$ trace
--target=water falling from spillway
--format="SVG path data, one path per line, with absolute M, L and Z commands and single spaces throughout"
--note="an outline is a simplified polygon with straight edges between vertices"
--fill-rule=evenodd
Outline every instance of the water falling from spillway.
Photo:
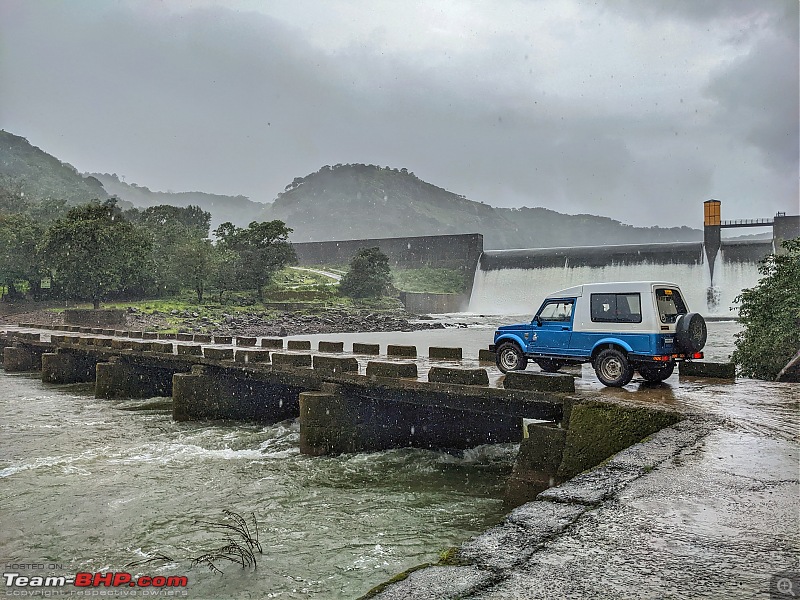
M 708 267 L 702 256 L 695 262 L 656 262 L 651 260 L 616 262 L 600 266 L 572 266 L 568 256 L 560 266 L 521 268 L 518 259 L 512 268 L 478 269 L 475 277 L 469 311 L 482 314 L 534 314 L 546 295 L 565 288 L 586 283 L 646 280 L 673 282 L 681 287 L 691 311 L 714 317 L 736 317 L 739 312 L 733 301 L 744 288 L 752 287 L 758 283 L 757 263 L 753 261 L 740 261 L 726 260 L 724 248 L 716 257 L 713 285 Z

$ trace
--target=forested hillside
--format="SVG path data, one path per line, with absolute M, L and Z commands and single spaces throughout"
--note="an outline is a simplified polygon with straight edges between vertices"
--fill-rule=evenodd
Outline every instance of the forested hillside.
M 567 215 L 543 208 L 495 208 L 485 203 L 473 201 L 421 180 L 405 169 L 392 169 L 371 165 L 355 164 L 327 166 L 305 177 L 294 179 L 262 215 L 264 220 L 281 219 L 294 229 L 292 240 L 296 242 L 305 241 L 465 233 L 483 233 L 486 249 L 689 241 L 702 239 L 702 232 L 689 228 L 633 227 L 608 218 L 591 215 Z

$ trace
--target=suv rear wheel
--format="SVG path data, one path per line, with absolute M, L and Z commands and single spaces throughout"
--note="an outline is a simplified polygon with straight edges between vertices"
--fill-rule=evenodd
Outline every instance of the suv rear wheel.
M 549 373 L 555 373 L 562 367 L 564 363 L 556 360 L 548 359 L 537 359 L 535 362 L 538 364 L 542 371 Z
M 504 373 L 517 370 L 524 370 L 527 365 L 527 359 L 518 345 L 512 342 L 504 342 L 496 349 L 496 363 L 500 371 Z
M 598 379 L 605 385 L 611 387 L 622 387 L 631 381 L 634 370 L 624 353 L 614 348 L 610 348 L 601 351 L 594 359 L 593 364 Z
M 674 373 L 675 362 L 670 362 L 662 366 L 640 366 L 638 369 L 639 373 L 646 381 L 653 382 L 660 382 L 670 377 Z

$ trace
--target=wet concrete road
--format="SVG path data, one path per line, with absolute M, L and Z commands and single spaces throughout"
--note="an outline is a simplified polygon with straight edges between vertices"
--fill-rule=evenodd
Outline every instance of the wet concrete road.
M 463 598 L 473 600 L 499 600 L 541 598 L 785 598 L 800 597 L 800 412 L 800 385 L 739 379 L 735 382 L 674 376 L 662 385 L 635 381 L 623 389 L 602 388 L 585 366 L 575 387 L 600 398 L 642 405 L 666 405 L 681 409 L 689 418 L 618 454 L 605 464 L 539 496 L 536 500 L 514 510 L 502 524 L 461 545 L 454 566 L 435 566 L 417 571 L 375 596 L 381 600 Z M 794 571 L 793 587 L 777 589 L 775 573 Z

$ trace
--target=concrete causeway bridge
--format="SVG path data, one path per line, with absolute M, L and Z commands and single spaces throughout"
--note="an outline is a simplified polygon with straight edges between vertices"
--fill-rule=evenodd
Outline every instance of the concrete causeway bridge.
M 595 465 L 615 453 L 683 417 L 672 409 L 628 406 L 599 399 L 589 391 L 576 395 L 572 375 L 519 372 L 506 374 L 501 386 L 491 385 L 487 369 L 461 366 L 462 348 L 429 348 L 430 365 L 426 380 L 419 379 L 415 346 L 388 345 L 383 356 L 378 345 L 353 343 L 352 352 L 344 352 L 343 342 L 320 342 L 314 353 L 309 342 L 276 338 L 229 337 L 126 331 L 72 326 L 49 327 L 25 323 L 0 335 L 5 372 L 40 371 L 43 382 L 55 384 L 94 382 L 97 399 L 172 397 L 172 417 L 177 421 L 229 419 L 264 422 L 300 419 L 300 452 L 315 456 L 406 447 L 464 449 L 492 443 L 522 443 L 509 488 L 510 502 L 517 504 Z M 494 361 L 484 350 L 479 358 Z M 523 429 L 523 419 L 536 421 Z

